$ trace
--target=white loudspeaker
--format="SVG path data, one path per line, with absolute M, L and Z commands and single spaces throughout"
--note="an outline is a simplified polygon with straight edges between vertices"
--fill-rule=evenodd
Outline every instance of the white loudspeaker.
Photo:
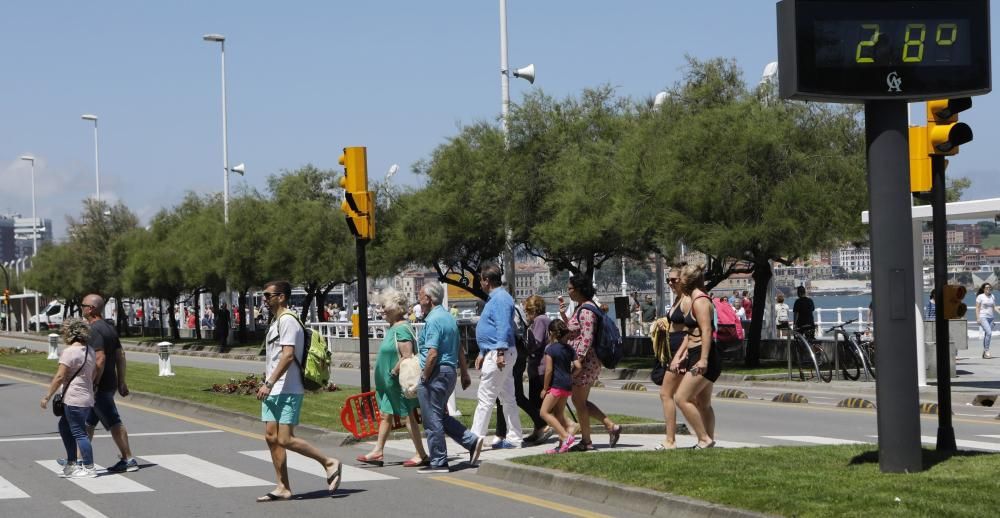
M 535 68 L 533 64 L 529 64 L 528 66 L 518 69 L 513 72 L 514 77 L 524 79 L 529 81 L 529 83 L 533 84 L 535 77 Z
M 245 163 L 241 163 L 231 168 L 230 167 L 231 172 L 238 174 L 242 176 L 244 175 L 245 171 Z

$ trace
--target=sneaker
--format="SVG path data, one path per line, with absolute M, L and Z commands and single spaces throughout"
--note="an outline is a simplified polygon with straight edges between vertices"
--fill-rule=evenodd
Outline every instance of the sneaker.
M 72 473 L 76 470 L 77 466 L 75 463 L 67 463 L 65 459 L 58 459 L 62 461 L 63 465 L 62 471 L 58 475 L 59 477 L 64 478 L 70 477 Z
M 476 442 L 474 447 L 470 452 L 470 464 L 475 464 L 478 460 L 482 451 L 485 441 L 485 437 L 479 437 Z
M 514 449 L 520 447 L 510 442 L 505 439 L 493 444 L 493 449 Z
M 77 465 L 75 470 L 66 477 L 68 478 L 97 478 L 97 471 L 94 465 L 92 464 L 88 466 L 82 465 Z
M 985 351 L 982 356 L 983 359 L 991 359 L 991 355 L 989 351 Z
M 56 461 L 58 465 L 62 466 L 66 466 L 67 464 L 67 460 L 64 458 L 57 458 Z
M 559 447 L 558 453 L 568 453 L 575 442 L 575 436 L 569 436 L 565 442 Z
M 124 459 L 120 459 L 116 464 L 112 466 L 107 468 L 107 472 L 114 473 L 133 472 L 138 471 L 139 467 L 137 462 L 134 457 L 127 461 Z
M 416 473 L 423 474 L 448 473 L 450 473 L 450 470 L 449 466 L 445 465 L 443 466 L 429 466 L 418 469 Z

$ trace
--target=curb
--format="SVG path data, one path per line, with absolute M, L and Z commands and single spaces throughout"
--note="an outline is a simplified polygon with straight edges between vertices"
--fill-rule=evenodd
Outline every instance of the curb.
M 794 393 L 785 393 L 775 396 L 772 400 L 772 402 L 793 403 L 808 403 L 808 399 L 800 394 Z
M 478 470 L 478 476 L 488 477 L 603 504 L 637 513 L 658 516 L 701 517 L 758 517 L 769 516 L 754 512 L 732 508 L 695 499 L 636 487 L 619 485 L 606 480 L 544 468 L 516 464 L 506 461 L 491 461 L 482 461 Z
M 748 399 L 748 395 L 742 391 L 737 389 L 728 388 L 720 391 L 716 394 L 716 397 L 723 398 Z
M 142 405 L 152 408 L 166 411 L 193 418 L 210 419 L 216 424 L 249 431 L 263 432 L 260 418 L 207 405 L 141 392 L 131 392 L 127 398 L 115 398 L 125 402 Z M 296 436 L 315 442 L 333 443 L 337 447 L 353 444 L 353 435 L 342 432 L 338 432 L 312 425 L 299 424 L 295 428 Z M 30 378 L 42 382 L 49 382 L 52 376 L 21 368 L 0 365 L 0 373 L 8 373 Z
M 837 403 L 836 407 L 847 408 L 868 408 L 872 409 L 876 408 L 876 404 L 869 400 L 861 398 L 846 398 Z

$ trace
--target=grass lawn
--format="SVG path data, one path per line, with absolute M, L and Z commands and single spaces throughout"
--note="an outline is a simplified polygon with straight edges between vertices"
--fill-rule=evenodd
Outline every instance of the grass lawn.
M 686 496 L 734 507 L 787 516 L 994 516 L 1000 506 L 1000 481 L 995 477 L 1000 468 L 1000 454 L 967 451 L 951 457 L 929 450 L 923 450 L 924 472 L 913 474 L 881 474 L 878 467 L 877 450 L 871 445 L 743 448 L 726 449 L 607 453 L 579 455 L 542 455 L 512 459 L 513 462 L 595 476 L 615 482 Z
M 127 378 L 130 390 L 195 402 L 255 416 L 260 416 L 260 403 L 254 396 L 217 393 L 210 390 L 214 384 L 224 384 L 233 378 L 241 379 L 252 372 L 242 374 L 234 372 L 178 366 L 173 368 L 175 377 L 158 377 L 158 365 L 138 362 L 128 362 Z M 341 390 L 330 392 L 308 393 L 300 416 L 301 423 L 318 426 L 337 431 L 346 432 L 340 421 L 340 413 L 346 398 L 360 392 L 360 388 L 340 385 Z M 56 360 L 47 360 L 44 353 L 29 353 L 25 354 L 0 354 L 0 364 L 27 369 L 47 374 L 53 374 L 57 368 Z M 470 426 L 477 401 L 466 399 L 457 399 L 457 405 L 463 415 L 458 418 L 466 427 Z M 630 416 L 612 415 L 612 419 L 619 423 L 655 422 L 654 420 Z M 522 426 L 527 434 L 532 428 L 531 421 L 524 412 L 520 411 Z M 262 374 L 264 365 L 261 361 L 260 371 L 253 374 Z M 495 425 L 495 414 L 489 427 Z

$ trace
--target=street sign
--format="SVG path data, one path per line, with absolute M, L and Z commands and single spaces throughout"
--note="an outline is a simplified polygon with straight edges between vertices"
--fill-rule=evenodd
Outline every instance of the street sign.
M 777 13 L 780 73 L 779 92 L 782 98 L 831 102 L 857 103 L 876 100 L 915 101 L 981 95 L 991 91 L 989 0 L 783 0 L 777 3 Z

